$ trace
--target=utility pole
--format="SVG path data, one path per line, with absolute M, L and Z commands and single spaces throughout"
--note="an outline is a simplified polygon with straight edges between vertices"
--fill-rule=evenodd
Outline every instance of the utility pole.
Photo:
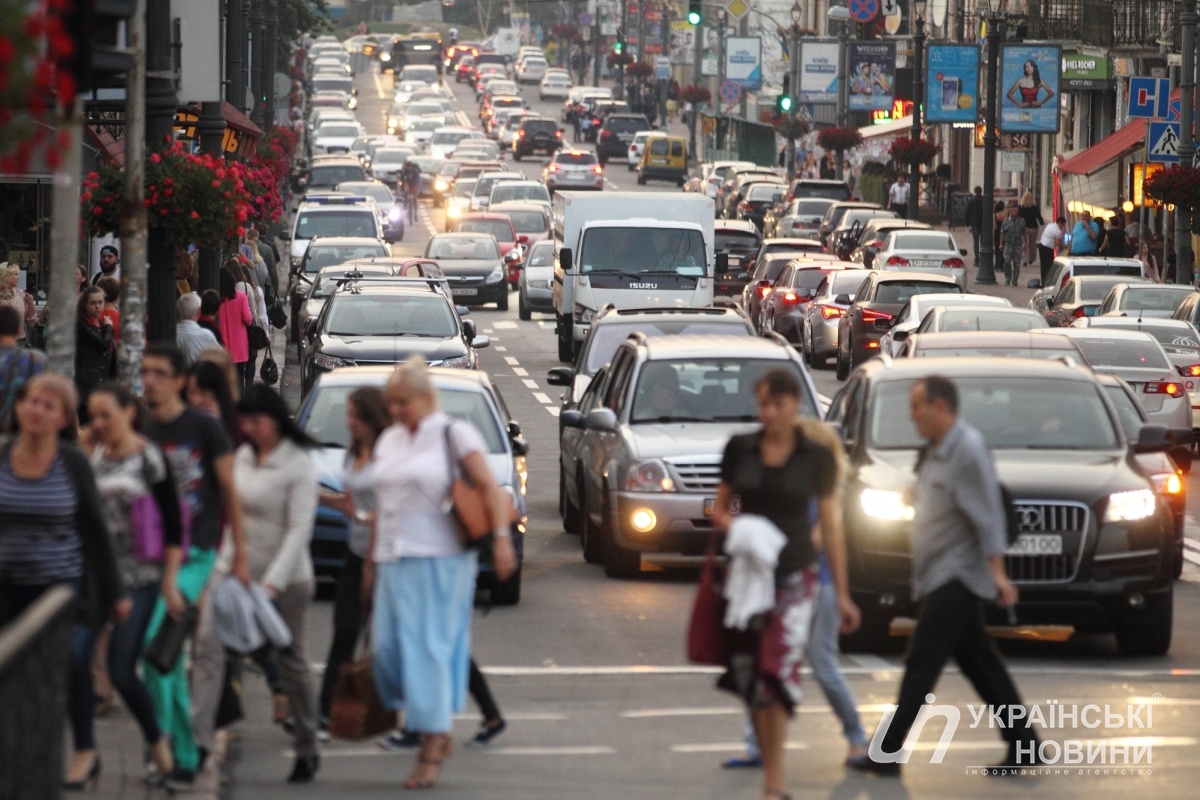
M 912 124 L 910 137 L 914 143 L 920 141 L 922 132 L 921 121 L 921 110 L 924 94 L 923 60 L 925 39 L 924 26 L 925 0 L 915 0 L 913 6 L 916 10 L 916 15 L 913 21 L 915 27 L 913 39 L 914 44 Z M 909 219 L 919 220 L 921 166 L 915 159 L 910 165 L 910 184 L 907 215 Z
M 703 42 L 703 31 L 702 24 L 695 24 L 694 29 L 694 58 L 693 85 L 699 87 L 703 79 L 702 74 Z M 700 110 L 698 102 L 694 102 L 689 117 L 689 153 L 692 158 L 697 158 L 697 120 Z
M 672 7 L 668 1 L 664 6 L 660 23 L 662 57 L 670 59 L 670 34 L 672 18 Z M 659 116 L 663 129 L 667 130 L 667 112 L 666 108 L 667 98 L 667 88 L 670 78 L 658 81 L 659 87 Z
M 718 93 L 726 81 L 726 48 L 727 26 L 727 11 L 724 7 L 717 10 L 718 36 L 718 51 L 717 66 L 718 72 L 717 81 Z M 717 117 L 723 116 L 720 97 L 716 99 Z
M 748 94 L 745 90 L 740 93 L 739 108 L 739 112 L 742 119 L 748 119 Z M 739 35 L 743 37 L 747 36 L 749 32 L 749 15 L 747 12 L 740 21 L 739 30 Z M 721 52 L 719 61 L 723 62 L 725 58 L 725 31 L 723 25 L 719 39 Z M 722 68 L 719 62 L 718 70 Z M 717 85 L 719 90 L 720 84 Z
M 249 0 L 249 24 L 251 44 L 250 80 L 252 96 L 249 115 L 252 121 L 261 127 L 263 110 L 262 103 L 265 88 L 263 71 L 265 59 L 265 19 L 263 11 L 263 0 Z
M 243 0 L 227 0 L 227 7 L 225 37 L 226 68 L 225 72 L 226 88 L 225 100 L 239 110 L 245 110 L 245 83 L 242 70 L 244 26 Z
M 597 13 L 594 20 L 593 36 L 594 48 L 593 73 L 593 86 L 598 88 L 601 69 L 601 29 L 599 12 L 599 8 L 597 5 Z
M 1197 14 L 1194 0 L 1184 0 L 1180 16 L 1180 24 L 1182 32 L 1180 90 L 1181 94 L 1180 113 L 1180 125 L 1181 133 L 1178 148 L 1179 164 L 1190 167 L 1194 155 L 1193 136 L 1193 94 L 1196 82 L 1196 38 Z M 1193 253 L 1191 246 L 1191 214 L 1193 209 L 1188 205 L 1178 204 L 1175 211 L 1175 246 L 1177 259 L 1176 282 L 1182 284 L 1194 284 Z
M 66 143 L 58 167 L 54 170 L 51 215 L 51 274 L 48 297 L 48 323 L 46 346 L 49 370 L 69 377 L 74 375 L 76 344 L 75 326 L 77 291 L 73 277 L 78 259 L 78 249 L 80 176 L 82 168 L 82 130 L 83 96 L 61 97 L 57 112 L 56 124 L 59 131 L 66 134 Z
M 124 285 L 120 297 L 120 312 L 122 321 L 118 351 L 118 376 L 131 386 L 140 387 L 140 369 L 145 338 L 145 303 L 147 288 L 148 219 L 144 201 L 144 169 L 146 129 L 145 106 L 146 57 L 145 53 L 147 0 L 139 0 L 136 11 L 127 24 L 126 39 L 132 62 L 126 78 L 124 200 L 119 227 L 119 235 L 122 251 L 122 276 Z
M 150 151 L 166 150 L 171 145 L 175 113 L 178 105 L 172 71 L 172 23 L 169 0 L 147 0 L 145 61 L 146 67 L 145 113 L 146 139 Z M 165 240 L 162 230 L 157 228 L 149 234 L 148 258 L 147 307 L 149 322 L 146 339 L 150 342 L 175 341 L 175 269 L 173 248 Z
M 987 33 L 986 37 L 988 66 L 986 88 L 985 144 L 983 174 L 983 213 L 986 219 L 992 219 L 995 198 L 995 176 L 996 154 L 999 138 L 996 128 L 997 120 L 999 69 L 999 46 L 1004 33 L 1005 18 L 998 14 L 991 14 L 987 19 Z M 981 237 L 980 267 L 976 277 L 976 285 L 996 285 L 994 239 L 988 226 Z
M 263 117 L 263 129 L 268 132 L 275 126 L 275 106 L 276 102 L 275 85 L 276 64 L 278 57 L 278 0 L 266 0 L 267 6 L 265 36 L 265 53 L 263 61 L 262 79 L 265 98 Z
M 619 0 L 621 10 L 618 40 L 623 39 L 625 43 L 618 55 L 622 60 L 626 57 L 628 48 L 628 6 L 629 0 Z M 623 63 L 617 62 L 617 76 L 614 94 L 615 100 L 625 100 L 625 71 Z M 641 48 L 639 40 L 639 52 Z
M 789 188 L 796 177 L 796 158 L 795 129 L 798 117 L 799 103 L 801 97 L 800 84 L 802 72 L 800 65 L 802 54 L 800 36 L 800 23 L 804 12 L 798 2 L 793 5 L 791 11 L 792 25 L 790 29 L 790 39 L 789 62 L 791 103 L 787 113 L 788 132 L 786 150 L 786 165 Z
M 843 5 L 829 9 L 829 18 L 838 22 L 839 55 L 838 60 L 838 91 L 836 117 L 836 124 L 838 128 L 848 127 L 848 104 L 849 86 L 848 67 L 850 27 L 851 23 L 849 13 Z M 835 175 L 837 180 L 844 180 L 844 151 L 840 149 L 836 153 Z

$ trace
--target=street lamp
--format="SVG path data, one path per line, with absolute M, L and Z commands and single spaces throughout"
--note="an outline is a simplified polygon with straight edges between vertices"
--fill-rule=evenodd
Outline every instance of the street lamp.
M 796 1 L 790 9 L 791 19 L 789 65 L 791 74 L 789 90 L 790 94 L 788 107 L 786 111 L 787 129 L 787 174 L 789 187 L 796 176 L 795 153 L 795 132 L 799 101 L 801 94 L 800 90 L 801 72 L 800 64 L 801 56 L 800 34 L 804 8 Z
M 912 124 L 910 137 L 915 143 L 921 140 L 921 113 L 924 91 L 923 61 L 925 38 L 924 28 L 927 0 L 914 0 L 914 32 L 913 99 Z M 910 165 L 910 187 L 908 201 L 908 218 L 915 220 L 919 218 L 920 185 L 921 174 L 920 165 L 915 159 Z
M 828 20 L 838 23 L 839 55 L 837 73 L 838 89 L 836 121 L 837 128 L 845 128 L 848 124 L 848 96 L 849 90 L 848 67 L 848 47 L 852 18 L 846 6 L 832 6 L 828 12 Z M 835 173 L 837 180 L 844 180 L 844 151 L 839 149 L 836 153 Z
M 996 128 L 997 123 L 999 48 L 1005 33 L 1006 18 L 1001 11 L 1004 0 L 979 0 L 976 9 L 980 17 L 988 22 L 986 35 L 988 66 L 986 89 L 986 105 L 984 147 L 982 215 L 985 220 L 994 220 L 996 153 L 999 138 Z M 994 266 L 995 249 L 994 238 L 988 225 L 981 236 L 980 265 L 976 278 L 977 285 L 996 285 Z

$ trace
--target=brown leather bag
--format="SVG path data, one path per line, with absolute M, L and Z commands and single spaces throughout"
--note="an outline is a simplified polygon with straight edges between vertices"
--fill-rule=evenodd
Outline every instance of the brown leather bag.
M 444 435 L 451 484 L 446 510 L 455 522 L 460 541 L 467 548 L 479 547 L 487 543 L 496 528 L 484 489 L 471 484 L 462 473 L 458 460 L 454 454 L 450 432 L 451 425 L 446 425 Z M 517 509 L 508 494 L 504 493 L 506 504 L 506 524 L 510 525 L 518 519 Z
M 328 729 L 331 736 L 336 738 L 357 741 L 372 737 L 394 729 L 398 724 L 397 713 L 384 708 L 377 691 L 374 678 L 372 657 L 368 655 L 342 666 L 335 687 L 330 709 Z

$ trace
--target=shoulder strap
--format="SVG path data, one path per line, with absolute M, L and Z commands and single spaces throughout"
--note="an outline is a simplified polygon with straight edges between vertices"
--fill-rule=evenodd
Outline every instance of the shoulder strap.
M 458 460 L 454 454 L 453 443 L 451 437 L 451 430 L 453 423 L 452 421 L 443 428 L 443 434 L 448 458 L 447 460 L 450 483 L 452 484 L 457 480 L 459 475 Z

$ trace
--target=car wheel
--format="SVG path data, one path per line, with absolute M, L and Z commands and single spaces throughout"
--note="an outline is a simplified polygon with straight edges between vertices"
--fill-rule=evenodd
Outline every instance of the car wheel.
M 520 151 L 514 148 L 513 153 L 514 160 L 519 163 L 522 159 L 522 155 Z
M 634 578 L 640 573 L 641 563 L 641 554 L 637 551 L 627 549 L 616 543 L 613 528 L 613 522 L 610 517 L 608 498 L 606 494 L 601 512 L 602 524 L 600 529 L 604 544 L 603 549 L 603 557 L 606 576 L 610 578 L 625 579 Z
M 526 302 L 524 294 L 518 291 L 518 315 L 520 320 L 525 321 L 531 321 L 531 311 Z
M 805 357 L 807 363 L 811 369 L 820 369 L 825 366 L 824 359 L 817 356 L 814 351 L 810 336 L 804 349 Z M 802 344 L 804 341 L 804 337 L 802 332 Z
M 636 168 L 634 164 L 628 164 L 627 167 L 628 171 L 635 171 Z
M 1180 578 L 1182 574 L 1184 562 L 1184 546 L 1182 542 L 1175 546 L 1174 553 L 1169 571 L 1172 579 L 1176 580 Z
M 562 518 L 564 532 L 578 534 L 582 531 L 582 514 L 579 505 L 572 503 L 566 489 L 566 479 L 565 468 L 560 464 L 560 514 Z M 577 491 L 577 497 L 582 498 L 582 493 Z
M 851 367 L 848 356 L 843 358 L 842 350 L 839 346 L 836 361 L 836 371 L 835 376 L 838 381 L 843 381 L 848 378 L 851 370 Z
M 497 309 L 500 311 L 508 311 L 509 307 L 509 293 L 507 284 L 502 286 L 501 297 L 496 301 Z
M 1145 594 L 1145 607 L 1136 613 L 1130 613 L 1117 624 L 1116 635 L 1118 649 L 1123 656 L 1150 656 L 1163 655 L 1170 649 L 1173 619 L 1173 587 L 1169 585 L 1163 590 Z
M 580 494 L 582 506 L 581 513 L 581 546 L 585 562 L 591 564 L 602 564 L 605 560 L 604 543 L 600 529 L 592 520 L 586 501 Z
M 522 570 L 520 565 L 506 581 L 500 582 L 494 576 L 490 595 L 492 604 L 498 606 L 516 606 L 520 601 L 522 577 Z

